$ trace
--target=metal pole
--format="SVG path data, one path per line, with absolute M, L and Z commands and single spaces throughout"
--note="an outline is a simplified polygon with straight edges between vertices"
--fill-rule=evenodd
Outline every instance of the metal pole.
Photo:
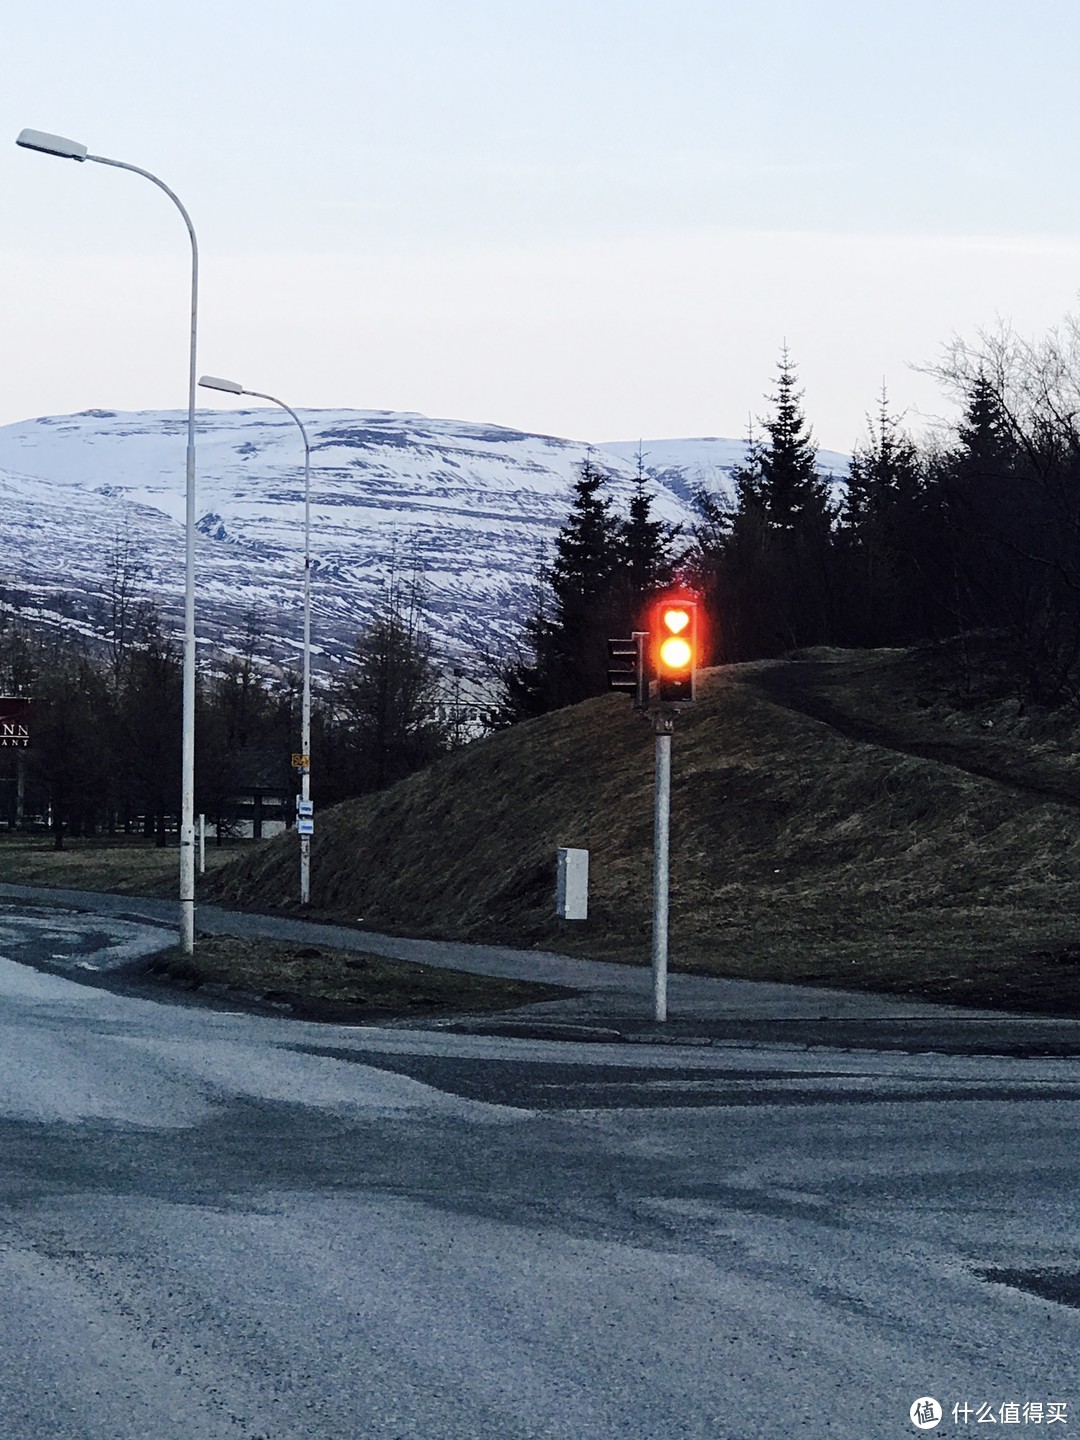
M 304 758 L 302 773 L 302 801 L 310 801 L 311 688 L 311 566 L 310 543 L 310 445 L 305 431 L 304 435 L 305 453 L 304 526 L 303 663 L 302 720 L 301 752 Z M 300 897 L 302 906 L 308 906 L 310 898 L 310 858 L 311 836 L 303 833 L 300 837 Z
M 655 745 L 654 878 L 652 961 L 654 1005 L 654 1019 L 661 1024 L 667 1020 L 667 991 L 669 904 L 669 844 L 672 740 L 675 718 L 670 714 L 658 713 L 654 715 Z
M 191 241 L 192 261 L 185 508 L 185 587 L 182 707 L 182 754 L 180 852 L 180 940 L 183 951 L 190 955 L 194 948 L 195 864 L 194 785 L 195 765 L 195 684 L 196 658 L 195 625 L 195 426 L 198 287 L 198 246 L 190 216 L 176 194 L 154 174 L 135 165 L 101 156 L 85 154 L 86 160 L 133 172 L 151 181 L 171 199 L 183 217 Z
M 16 797 L 15 820 L 16 829 L 20 831 L 24 830 L 25 810 L 25 760 L 23 751 L 19 749 L 16 753 Z
M 205 874 L 205 838 L 206 830 L 204 813 L 200 813 L 198 821 L 198 873 L 201 875 Z
M 301 776 L 301 800 L 310 801 L 311 678 L 311 580 L 310 525 L 310 443 L 306 429 L 295 411 L 283 401 L 269 394 L 242 388 L 237 392 L 255 398 L 261 398 L 277 405 L 288 413 L 299 428 L 304 443 L 304 511 L 303 664 L 301 733 L 301 753 L 303 757 Z M 303 906 L 309 905 L 310 897 L 310 836 L 304 833 L 300 838 L 300 899 Z

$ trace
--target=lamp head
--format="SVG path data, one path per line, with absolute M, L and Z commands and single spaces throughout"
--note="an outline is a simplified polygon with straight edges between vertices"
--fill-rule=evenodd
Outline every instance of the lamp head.
M 15 141 L 18 146 L 61 157 L 82 161 L 86 159 L 88 150 L 86 146 L 66 138 L 30 129 L 23 129 Z
M 243 387 L 238 383 L 230 380 L 212 376 L 202 376 L 198 382 L 200 387 L 207 388 L 228 393 L 240 395 L 245 393 Z

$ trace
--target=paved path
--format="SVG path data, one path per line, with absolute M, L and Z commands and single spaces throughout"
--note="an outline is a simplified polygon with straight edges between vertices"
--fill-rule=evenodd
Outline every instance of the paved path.
M 783 1043 L 964 1053 L 1080 1055 L 1080 1021 L 982 1011 L 854 991 L 677 974 L 669 976 L 669 1022 L 663 1027 L 652 1022 L 651 975 L 647 968 L 580 959 L 550 952 L 382 935 L 350 927 L 277 916 L 255 915 L 202 904 L 196 914 L 200 932 L 292 941 L 367 952 L 426 965 L 558 985 L 576 992 L 571 998 L 537 1003 L 506 1014 L 418 1024 L 426 1028 L 455 1028 L 492 1033 L 621 1039 L 662 1043 Z M 177 905 L 173 901 L 3 884 L 0 898 L 47 909 L 58 906 L 134 928 L 148 952 L 174 942 Z M 126 930 L 113 946 L 117 964 L 130 962 L 133 940 Z
M 599 1011 L 610 1010 L 612 996 L 621 1008 L 627 999 L 651 996 L 651 972 L 644 967 L 587 960 L 544 951 L 390 936 L 343 926 L 277 916 L 259 915 L 200 904 L 197 911 L 197 929 L 205 933 L 321 944 L 340 949 L 362 951 L 415 963 L 513 979 L 538 981 L 588 993 Z M 669 1008 L 698 1016 L 758 1018 L 909 1018 L 977 1013 L 925 1002 L 849 991 L 671 973 L 669 977 Z M 169 928 L 175 924 L 177 905 L 170 901 L 13 885 L 0 885 L 0 898 L 72 907 L 95 915 L 137 919 Z M 161 943 L 172 943 L 167 933 Z

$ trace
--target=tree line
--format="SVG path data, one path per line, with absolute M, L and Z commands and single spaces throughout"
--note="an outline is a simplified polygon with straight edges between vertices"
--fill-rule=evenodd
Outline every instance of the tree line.
M 25 815 L 48 818 L 57 849 L 68 834 L 139 833 L 171 844 L 180 802 L 182 723 L 182 651 L 150 603 L 139 596 L 137 560 L 131 539 L 121 534 L 109 558 L 96 639 L 56 624 L 46 626 L 9 596 L 0 610 L 0 692 L 32 698 L 31 747 L 24 752 L 0 751 L 7 821 L 14 822 L 18 779 Z M 330 680 L 312 689 L 312 797 L 325 805 L 384 786 L 425 765 L 455 744 L 455 726 L 439 717 L 437 669 L 424 621 L 420 580 L 394 571 L 389 576 L 378 611 L 357 637 L 353 655 Z M 260 656 L 262 632 L 257 611 L 246 615 L 236 652 L 199 671 L 196 687 L 196 807 L 221 838 L 233 828 L 239 799 L 255 784 L 286 799 L 300 787 L 290 759 L 300 748 L 301 674 L 293 668 L 270 667 Z
M 652 518 L 641 456 L 637 491 L 627 519 L 616 518 L 605 495 L 605 476 L 590 463 L 582 467 L 569 520 L 555 542 L 554 558 L 538 568 L 536 610 L 525 628 L 529 651 L 506 671 L 506 717 L 517 720 L 600 693 L 606 688 L 606 638 L 642 628 L 649 598 L 674 579 L 697 593 L 708 614 L 712 664 L 753 660 L 818 645 L 873 647 L 905 645 L 992 633 L 1000 667 L 1017 697 L 1052 705 L 1080 703 L 1080 326 L 1072 323 L 1038 344 L 1022 341 L 1008 331 L 952 344 L 933 373 L 959 406 L 960 420 L 951 431 L 916 442 L 891 410 L 884 389 L 845 477 L 822 475 L 793 360 L 783 349 L 769 411 L 748 438 L 745 459 L 732 473 L 733 494 L 700 491 L 695 498 L 696 521 L 685 534 L 670 530 Z

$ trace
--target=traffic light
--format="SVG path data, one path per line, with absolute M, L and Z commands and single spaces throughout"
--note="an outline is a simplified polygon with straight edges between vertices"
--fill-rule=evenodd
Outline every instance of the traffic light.
M 629 639 L 609 638 L 607 644 L 611 664 L 608 670 L 608 688 L 632 693 L 634 708 L 648 708 L 649 688 L 645 651 L 647 632 L 635 631 Z
M 695 699 L 695 676 L 698 659 L 697 603 L 680 598 L 666 597 L 657 602 L 652 613 L 653 658 L 657 685 L 656 699 L 663 704 L 686 704 Z

